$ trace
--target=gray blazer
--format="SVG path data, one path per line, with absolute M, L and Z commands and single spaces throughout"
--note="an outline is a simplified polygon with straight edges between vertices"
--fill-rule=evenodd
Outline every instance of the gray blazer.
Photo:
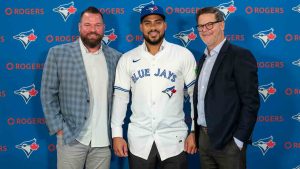
M 74 42 L 56 46 L 50 49 L 45 63 L 43 73 L 41 85 L 41 100 L 46 122 L 51 136 L 61 129 L 64 133 L 64 142 L 67 144 L 77 138 L 89 115 L 90 99 L 87 80 L 87 77 L 81 52 L 79 42 L 78 40 Z M 111 138 L 110 125 L 110 121 L 112 105 L 112 99 L 116 65 L 121 55 L 119 52 L 107 46 L 102 45 L 103 50 L 107 64 L 109 80 L 108 91 L 108 122 L 109 138 Z

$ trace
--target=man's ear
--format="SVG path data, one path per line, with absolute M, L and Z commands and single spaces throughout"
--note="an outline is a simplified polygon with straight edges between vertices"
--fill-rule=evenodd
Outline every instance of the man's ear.
M 140 31 L 143 32 L 142 23 L 140 23 Z
M 222 21 L 221 24 L 221 28 L 224 32 L 225 28 L 225 21 Z

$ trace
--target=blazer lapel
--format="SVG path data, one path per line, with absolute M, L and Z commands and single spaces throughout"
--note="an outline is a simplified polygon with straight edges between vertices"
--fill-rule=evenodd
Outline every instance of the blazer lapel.
M 82 55 L 79 42 L 78 40 L 74 42 L 72 46 L 74 52 L 70 54 L 73 56 L 73 60 L 76 67 L 77 67 L 77 71 L 79 72 L 79 75 L 83 84 L 84 87 L 88 95 L 89 95 L 89 90 L 87 80 L 87 75 L 86 73 L 84 64 Z
M 227 40 L 226 40 L 219 53 L 213 67 L 210 77 L 207 88 L 209 88 L 212 83 L 221 64 L 223 59 L 226 55 L 227 50 L 230 44 Z

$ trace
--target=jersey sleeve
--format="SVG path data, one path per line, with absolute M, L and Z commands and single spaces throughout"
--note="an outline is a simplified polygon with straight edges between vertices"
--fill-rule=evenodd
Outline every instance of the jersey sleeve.
M 123 55 L 123 57 L 121 57 L 118 63 L 116 70 L 116 75 L 115 79 L 114 90 L 117 90 L 125 92 L 129 92 L 130 88 L 130 77 L 129 68 L 127 60 L 127 57 Z
M 196 63 L 195 59 L 193 55 L 189 50 L 186 54 L 184 61 L 184 65 L 183 72 L 185 84 L 188 89 L 191 88 L 193 88 L 196 78 Z
M 116 70 L 115 82 L 114 87 L 114 94 L 112 111 L 111 124 L 112 134 L 112 138 L 117 137 L 123 137 L 123 133 L 122 126 L 124 124 L 124 120 L 126 115 L 127 107 L 127 105 L 129 101 L 130 81 L 130 76 L 129 69 L 127 65 L 127 60 L 125 56 L 121 57 L 118 63 Z
M 186 57 L 184 60 L 184 66 L 183 71 L 185 84 L 188 96 L 189 96 L 189 100 L 191 105 L 191 109 L 190 116 L 192 122 L 191 127 L 191 131 L 194 131 L 194 125 L 195 127 L 194 120 L 194 116 L 193 99 L 193 94 L 194 86 L 196 79 L 196 63 L 195 59 L 193 55 L 190 51 L 188 51 L 185 57 Z

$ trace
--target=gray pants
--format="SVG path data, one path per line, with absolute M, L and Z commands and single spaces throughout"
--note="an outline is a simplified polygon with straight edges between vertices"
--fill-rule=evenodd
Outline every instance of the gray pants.
M 67 145 L 63 143 L 62 136 L 57 136 L 57 168 L 60 169 L 84 169 L 82 168 L 89 169 L 109 169 L 110 167 L 111 152 L 109 147 L 93 147 L 84 145 L 80 143 L 76 140 L 71 143 Z

